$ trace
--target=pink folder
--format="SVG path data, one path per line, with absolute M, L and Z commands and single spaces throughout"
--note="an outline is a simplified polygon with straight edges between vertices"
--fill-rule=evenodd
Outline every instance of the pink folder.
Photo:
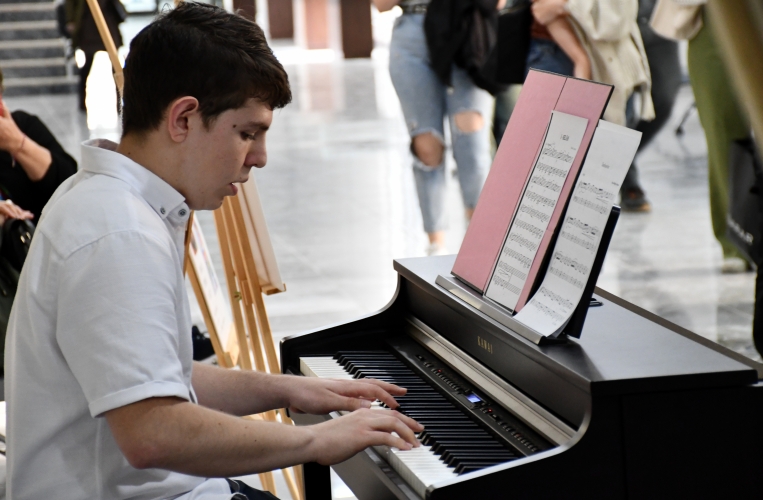
M 525 183 L 529 176 L 539 149 L 542 143 L 552 109 L 589 119 L 587 129 L 567 180 L 562 190 L 562 199 L 566 200 L 574 183 L 596 126 L 605 109 L 612 90 L 612 86 L 539 71 L 530 70 L 504 135 L 452 270 L 453 274 L 477 290 L 484 292 L 507 233 Z M 565 204 L 560 202 L 556 207 L 535 259 L 528 274 L 528 279 L 517 306 L 517 311 L 526 303 L 529 293 Z

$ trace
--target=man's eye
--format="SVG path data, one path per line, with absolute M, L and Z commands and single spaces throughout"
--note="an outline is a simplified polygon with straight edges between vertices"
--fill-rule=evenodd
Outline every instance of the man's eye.
M 242 131 L 241 135 L 244 140 L 252 140 L 252 141 L 256 139 L 256 134 L 251 134 L 243 133 Z

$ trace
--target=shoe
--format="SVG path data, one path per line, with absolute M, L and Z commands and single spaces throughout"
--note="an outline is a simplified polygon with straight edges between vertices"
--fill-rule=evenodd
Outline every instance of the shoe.
M 632 187 L 621 190 L 621 209 L 626 212 L 651 212 L 651 206 L 647 199 L 646 199 L 644 191 L 639 187 Z
M 752 270 L 752 266 L 744 259 L 739 257 L 727 257 L 723 259 L 721 267 L 721 272 L 724 274 L 736 274 L 748 272 Z
M 431 243 L 427 245 L 425 251 L 427 256 L 435 256 L 448 255 L 447 248 L 442 244 L 435 243 Z

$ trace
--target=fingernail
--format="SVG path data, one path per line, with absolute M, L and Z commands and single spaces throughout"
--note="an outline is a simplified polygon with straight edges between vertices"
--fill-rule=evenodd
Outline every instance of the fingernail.
M 363 408 L 369 409 L 371 406 L 371 402 L 370 402 L 366 400 L 362 400 L 361 404 Z
M 412 445 L 409 443 L 405 443 L 405 448 L 406 450 L 410 450 L 412 449 Z

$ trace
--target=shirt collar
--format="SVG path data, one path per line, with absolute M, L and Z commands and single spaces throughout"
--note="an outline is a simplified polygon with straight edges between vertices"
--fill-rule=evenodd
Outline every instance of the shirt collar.
M 183 195 L 162 179 L 151 171 L 116 151 L 117 144 L 111 141 L 103 139 L 93 139 L 82 143 L 82 170 L 92 173 L 106 175 L 122 180 L 135 189 L 157 213 L 163 219 L 169 218 L 172 223 L 181 223 L 186 220 L 190 212 Z

